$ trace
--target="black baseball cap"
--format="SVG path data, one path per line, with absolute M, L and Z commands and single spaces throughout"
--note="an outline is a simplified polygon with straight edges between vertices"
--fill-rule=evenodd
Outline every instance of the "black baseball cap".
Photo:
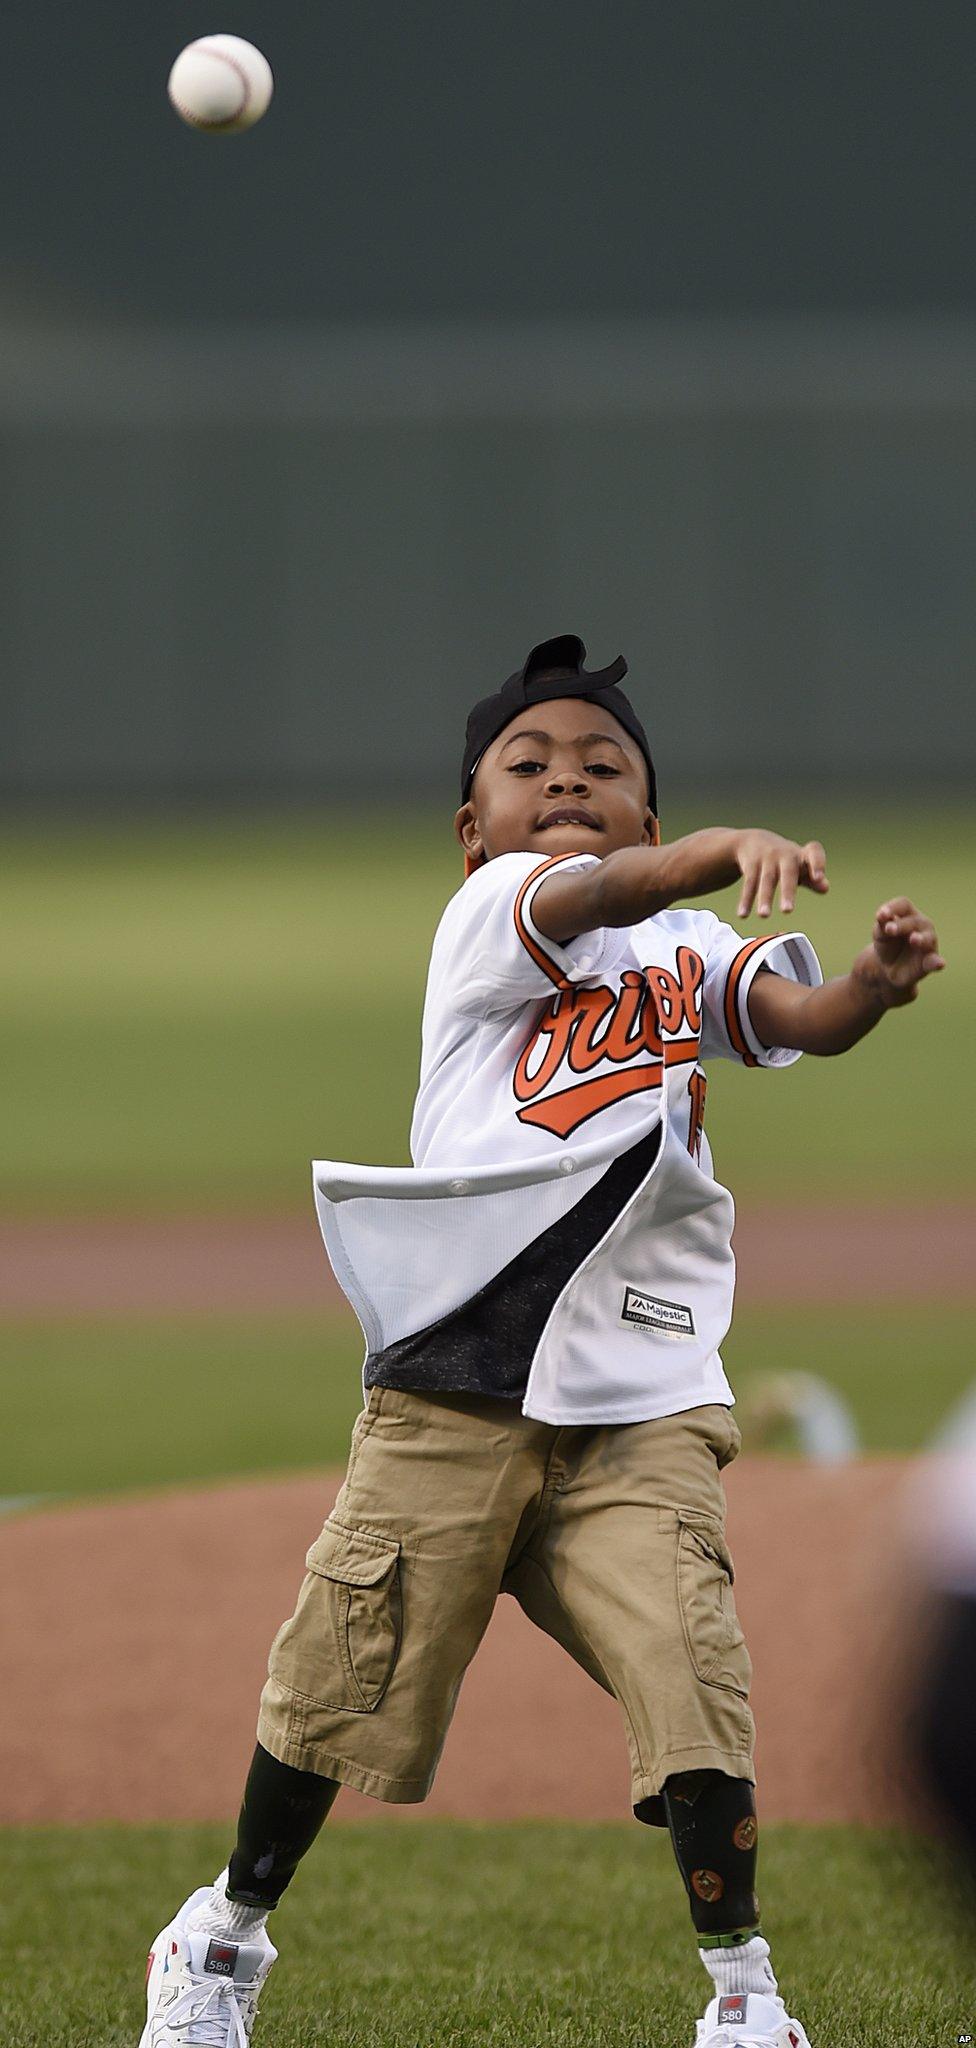
M 582 640 L 576 635 L 560 635 L 534 646 L 521 669 L 509 677 L 496 692 L 478 702 L 468 716 L 461 774 L 461 798 L 466 803 L 470 793 L 474 772 L 486 750 L 507 724 L 528 706 L 563 697 L 589 700 L 609 711 L 637 744 L 647 766 L 650 808 L 657 815 L 656 773 L 646 734 L 627 696 L 617 686 L 627 672 L 627 662 L 621 655 L 603 670 L 587 671 L 583 666 L 587 652 Z

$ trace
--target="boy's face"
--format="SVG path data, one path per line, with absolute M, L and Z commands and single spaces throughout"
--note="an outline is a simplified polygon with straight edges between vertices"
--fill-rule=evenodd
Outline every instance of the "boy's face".
M 601 857 L 624 847 L 659 842 L 658 823 L 648 804 L 647 772 L 641 752 L 613 714 L 584 699 L 566 697 L 531 706 L 511 721 L 486 751 L 475 772 L 470 797 L 455 816 L 455 832 L 473 865 L 510 851 L 539 851 L 540 857 L 589 849 Z

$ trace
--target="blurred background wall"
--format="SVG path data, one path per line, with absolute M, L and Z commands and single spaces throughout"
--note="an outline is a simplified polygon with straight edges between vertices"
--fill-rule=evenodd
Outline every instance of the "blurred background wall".
M 556 5 L 329 9 L 241 0 L 228 26 L 265 46 L 278 76 L 273 111 L 254 135 L 209 141 L 181 129 L 164 98 L 166 71 L 180 44 L 215 24 L 174 0 L 137 25 L 117 1 L 21 9 L 8 28 L 13 83 L 0 142 L 0 659 L 5 707 L 0 786 L 10 800 L 439 795 L 452 786 L 466 707 L 552 631 L 581 631 L 597 663 L 623 649 L 668 782 L 833 784 L 900 798 L 924 784 L 968 786 L 975 747 L 976 272 L 972 255 L 976 10 L 964 0 L 916 7 L 815 4 Z

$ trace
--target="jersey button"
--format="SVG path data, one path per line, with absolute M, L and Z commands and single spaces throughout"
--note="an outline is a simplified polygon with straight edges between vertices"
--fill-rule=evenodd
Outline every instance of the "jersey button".
M 469 1190 L 470 1183 L 466 1179 L 460 1178 L 449 1182 L 449 1190 L 452 1194 L 459 1195 L 465 1195 Z

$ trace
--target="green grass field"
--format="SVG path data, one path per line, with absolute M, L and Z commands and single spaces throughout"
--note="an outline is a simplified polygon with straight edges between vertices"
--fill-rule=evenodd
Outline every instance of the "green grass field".
M 265 820 L 206 826 L 8 829 L 0 845 L 0 912 L 5 938 L 1 1056 L 5 1098 L 0 1204 L 9 1213 L 131 1208 L 257 1210 L 306 1205 L 311 1155 L 403 1162 L 418 1062 L 420 1011 L 429 943 L 442 906 L 461 878 L 448 818 L 353 815 L 319 823 Z M 957 1058 L 976 1026 L 976 961 L 970 941 L 969 824 L 963 814 L 825 816 L 811 806 L 764 821 L 805 837 L 815 826 L 827 844 L 833 883 L 829 899 L 806 898 L 795 921 L 810 932 L 830 973 L 843 969 L 866 939 L 878 900 L 904 889 L 934 914 L 951 968 L 918 1002 L 841 1061 L 805 1061 L 788 1076 L 714 1067 L 708 1117 L 720 1175 L 743 1194 L 900 1198 L 972 1192 L 969 1140 L 976 1090 L 972 1061 Z M 734 921 L 734 891 L 714 905 Z M 695 821 L 668 818 L 673 834 Z
M 331 1827 L 310 1855 L 271 1927 L 282 1958 L 268 1985 L 255 2038 L 281 2048 L 451 2048 L 460 2043 L 505 2048 L 689 2048 L 709 1991 L 667 1837 L 634 1826 L 379 1824 Z M 765 1925 L 784 1993 L 816 2048 L 948 2048 L 976 2025 L 972 1945 L 949 1903 L 932 1849 L 902 1833 L 778 1827 L 765 1830 L 759 1866 Z M 0 1991 L 0 2036 L 5 2048 L 134 2048 L 143 2018 L 143 1962 L 151 1938 L 189 1891 L 210 1879 L 227 1855 L 227 1832 L 211 1828 L 8 1831 L 0 1925 L 5 1962 Z
M 16 1323 L 0 1327 L 0 1495 L 80 1495 L 272 1472 L 344 1466 L 351 1424 L 360 1403 L 361 1338 L 351 1316 L 298 1316 Z M 972 1381 L 972 1311 L 923 1305 L 876 1309 L 743 1311 L 724 1350 L 731 1377 L 743 1406 L 747 1450 L 749 1389 L 758 1375 L 791 1367 L 827 1377 L 849 1400 L 868 1451 L 911 1451 L 921 1447 Z
M 8 1214 L 306 1209 L 310 1155 L 404 1161 L 429 938 L 460 873 L 446 818 L 392 817 L 178 826 L 9 829 L 0 844 L 0 910 L 5 936 L 0 1062 L 5 1084 L 0 1206 Z M 666 1839 L 637 1827 L 401 1825 L 332 1829 L 302 1871 L 273 1931 L 283 1950 L 257 2038 L 280 2048 L 451 2048 L 689 2048 L 708 1991 Z M 9 1320 L 0 1326 L 0 1495 L 76 1496 L 342 1465 L 359 1396 L 360 1336 L 350 1315 Z M 744 1198 L 913 1200 L 973 1193 L 968 1137 L 976 1082 L 964 1058 L 976 1019 L 963 816 L 827 818 L 809 806 L 803 815 L 759 816 L 783 830 L 826 839 L 834 890 L 799 916 L 832 973 L 864 943 L 877 901 L 903 889 L 933 911 L 951 971 L 853 1055 L 777 1077 L 714 1068 L 708 1120 L 720 1175 Z M 901 1833 L 774 1827 L 764 1833 L 760 1887 L 778 1969 L 816 2048 L 941 2048 L 976 2030 L 972 1935 L 952 1911 L 931 1849 Z M 144 1950 L 164 1917 L 225 1858 L 223 1829 L 111 1828 L 5 1831 L 0 1909 L 1 2048 L 133 2048 L 141 2027 Z M 744 1408 L 755 1376 L 791 1365 L 828 1376 L 849 1398 L 869 1450 L 915 1450 L 972 1378 L 969 1314 L 953 1303 L 753 1311 L 739 1315 L 725 1355 Z M 714 906 L 735 921 L 732 892 Z
M 0 913 L 6 931 L 0 1057 L 5 1086 L 0 1208 L 12 1215 L 113 1211 L 306 1209 L 311 1154 L 403 1161 L 418 1060 L 420 1008 L 431 934 L 460 871 L 446 818 L 353 816 L 326 821 L 262 819 L 203 824 L 8 829 L 0 847 Z M 830 898 L 804 900 L 801 919 L 833 972 L 853 957 L 882 894 L 908 889 L 937 916 L 950 971 L 844 1060 L 803 1062 L 788 1075 L 749 1074 L 722 1062 L 713 1066 L 708 1119 L 719 1173 L 743 1199 L 901 1200 L 974 1193 L 969 1141 L 976 1087 L 972 1063 L 956 1056 L 976 1027 L 976 965 L 968 939 L 967 831 L 963 815 L 823 817 L 812 812 L 768 821 L 796 832 L 823 831 L 833 880 Z M 0 1324 L 0 1494 L 70 1494 L 341 1463 L 358 1398 L 359 1336 L 349 1317 L 222 1317 Z M 726 1351 L 733 1382 L 744 1396 L 754 1375 L 790 1364 L 828 1376 L 851 1401 L 868 1449 L 916 1449 L 965 1385 L 971 1370 L 966 1315 L 951 1302 L 908 1309 L 756 1311 L 739 1315 Z M 733 892 L 716 907 L 732 916 Z

